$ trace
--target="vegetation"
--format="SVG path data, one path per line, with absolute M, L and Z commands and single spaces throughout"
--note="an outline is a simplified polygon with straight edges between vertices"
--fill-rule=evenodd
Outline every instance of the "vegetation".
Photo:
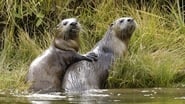
M 132 2 L 128 0 L 55 0 L 1 0 L 0 3 L 0 72 L 0 89 L 5 90 L 22 90 L 26 89 L 28 85 L 25 82 L 25 78 L 30 62 L 49 46 L 54 36 L 54 29 L 57 24 L 60 21 L 65 18 L 78 17 L 83 28 L 83 32 L 81 34 L 81 53 L 85 53 L 91 49 L 95 44 L 95 43 L 101 39 L 110 23 L 117 18 L 125 16 L 130 16 L 134 17 L 138 24 L 138 28 L 131 39 L 129 46 L 129 51 L 126 57 L 119 59 L 113 67 L 109 80 L 108 88 L 143 87 L 183 87 L 185 82 L 185 38 L 184 11 L 181 4 L 181 0 L 173 1 L 173 3 L 168 1 L 153 0 L 149 2 L 146 0 L 133 0 Z

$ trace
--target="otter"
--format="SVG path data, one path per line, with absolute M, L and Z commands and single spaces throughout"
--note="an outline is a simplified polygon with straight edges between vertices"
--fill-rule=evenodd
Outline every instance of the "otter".
M 92 53 L 89 55 L 84 56 L 77 53 L 79 49 L 79 38 L 80 24 L 77 20 L 76 18 L 69 18 L 61 21 L 57 26 L 56 36 L 55 37 L 51 45 L 51 46 L 32 62 L 29 68 L 27 76 L 27 82 L 31 83 L 31 85 L 29 89 L 32 91 L 48 92 L 55 91 L 60 91 L 61 89 L 62 83 L 61 81 L 68 66 L 74 63 L 82 60 L 86 60 L 90 62 L 95 61 L 96 61 L 96 55 Z
M 101 89 L 105 88 L 105 85 L 107 81 L 112 64 L 114 63 L 116 58 L 123 56 L 126 52 L 128 48 L 129 41 L 136 27 L 136 23 L 134 19 L 130 17 L 123 17 L 114 21 L 110 26 L 104 36 L 95 46 L 91 51 L 86 54 L 88 54 L 93 52 L 98 55 L 98 59 L 96 62 L 92 63 L 84 61 L 81 61 L 74 64 L 69 67 L 66 72 L 63 79 L 62 88 L 66 91 L 83 91 L 93 89 Z

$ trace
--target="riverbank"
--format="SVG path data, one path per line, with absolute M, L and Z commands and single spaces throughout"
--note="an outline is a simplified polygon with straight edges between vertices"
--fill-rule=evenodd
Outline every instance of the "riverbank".
M 155 87 L 183 87 L 185 83 L 185 75 L 183 70 L 185 69 L 185 29 L 184 18 L 182 15 L 183 11 L 180 7 L 180 2 L 171 3 L 169 2 L 166 3 L 154 1 L 150 2 L 143 2 L 141 6 L 135 2 L 131 2 L 123 0 L 121 4 L 113 0 L 108 0 L 96 1 L 90 0 L 89 2 L 85 1 L 78 2 L 78 0 L 71 2 L 67 0 L 62 1 L 52 1 L 48 0 L 37 2 L 33 0 L 30 0 L 29 3 L 23 0 L 19 0 L 22 2 L 13 2 L 4 0 L 0 5 L 1 15 L 0 19 L 3 29 L 0 39 L 0 44 L 1 48 L 0 53 L 0 89 L 6 90 L 10 89 L 17 90 L 22 90 L 26 89 L 28 85 L 25 82 L 25 78 L 30 62 L 49 46 L 53 38 L 54 28 L 61 19 L 72 17 L 78 17 L 83 27 L 83 31 L 81 34 L 81 48 L 80 53 L 85 53 L 88 51 L 101 39 L 110 23 L 117 18 L 125 16 L 130 16 L 134 17 L 138 24 L 138 28 L 131 39 L 129 47 L 129 51 L 125 57 L 117 61 L 110 74 L 108 87 L 113 88 Z

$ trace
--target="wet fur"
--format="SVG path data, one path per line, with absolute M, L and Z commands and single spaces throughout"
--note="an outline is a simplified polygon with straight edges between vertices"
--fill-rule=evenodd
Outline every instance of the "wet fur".
M 128 45 L 128 43 L 131 37 L 133 30 L 132 32 L 126 31 L 128 30 L 120 31 L 121 30 L 117 27 L 114 26 L 118 24 L 113 24 L 107 31 L 105 34 L 105 35 L 102 40 L 99 41 L 95 47 L 89 52 L 93 52 L 97 54 L 98 56 L 98 61 L 96 62 L 90 63 L 86 61 L 82 61 L 74 64 L 70 66 L 67 70 L 63 80 L 62 88 L 66 90 L 67 91 L 82 91 L 92 89 L 100 89 L 105 88 L 105 84 L 109 75 L 109 71 L 110 71 L 112 65 L 117 57 L 119 57 L 126 53 Z
M 30 90 L 37 91 L 45 92 L 56 91 L 60 91 L 61 89 L 62 84 L 61 80 L 62 80 L 67 67 L 72 64 L 79 61 L 84 60 L 89 60 L 89 58 L 88 58 L 77 53 L 77 52 L 79 48 L 78 39 L 79 39 L 78 36 L 79 32 L 78 31 L 76 32 L 77 33 L 68 31 L 66 32 L 61 26 L 58 30 L 59 32 L 56 36 L 53 42 L 49 48 L 41 55 L 34 60 L 33 61 L 30 66 L 27 77 L 27 82 L 31 83 Z M 67 38 L 64 39 L 64 35 Z M 69 35 L 71 36 L 67 36 L 69 37 L 66 36 Z

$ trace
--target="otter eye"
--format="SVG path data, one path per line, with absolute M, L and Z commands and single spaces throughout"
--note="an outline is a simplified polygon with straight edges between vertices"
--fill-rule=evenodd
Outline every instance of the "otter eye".
M 67 25 L 68 22 L 67 21 L 63 23 L 63 25 Z
M 124 21 L 125 20 L 121 20 L 120 23 L 123 23 Z

